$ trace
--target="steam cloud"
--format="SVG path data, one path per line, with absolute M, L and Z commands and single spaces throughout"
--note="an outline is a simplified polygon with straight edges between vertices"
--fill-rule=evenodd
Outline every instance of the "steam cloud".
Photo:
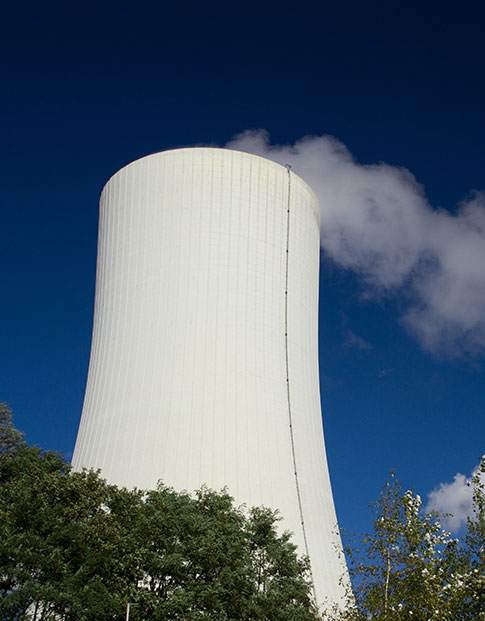
M 311 185 L 319 198 L 322 215 L 321 243 L 325 253 L 339 265 L 361 275 L 367 295 L 377 296 L 404 294 L 407 304 L 401 321 L 416 337 L 424 349 L 435 354 L 458 356 L 483 354 L 485 347 L 485 192 L 476 192 L 460 204 L 456 215 L 432 208 L 426 198 L 422 187 L 408 170 L 384 164 L 359 165 L 343 143 L 330 136 L 305 137 L 293 145 L 271 145 L 266 130 L 245 131 L 228 143 L 227 147 L 263 156 L 283 164 L 288 164 Z

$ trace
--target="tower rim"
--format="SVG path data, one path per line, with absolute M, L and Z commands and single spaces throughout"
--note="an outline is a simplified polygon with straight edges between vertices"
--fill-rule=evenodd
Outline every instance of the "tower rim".
M 111 181 L 123 171 L 146 160 L 154 158 L 158 156 L 174 154 L 180 152 L 185 152 L 189 151 L 196 152 L 205 152 L 210 151 L 228 153 L 235 153 L 260 160 L 262 160 L 286 172 L 288 169 L 288 164 L 282 164 L 268 157 L 237 149 L 223 147 L 207 146 L 189 146 L 185 147 L 179 147 L 172 149 L 168 149 L 154 152 L 136 159 L 128 163 L 120 168 L 110 176 L 104 185 L 101 194 L 102 195 Z M 291 174 L 295 178 L 304 186 L 311 196 L 319 222 L 320 220 L 319 205 L 319 201 L 315 193 L 307 181 L 297 173 L 290 167 Z

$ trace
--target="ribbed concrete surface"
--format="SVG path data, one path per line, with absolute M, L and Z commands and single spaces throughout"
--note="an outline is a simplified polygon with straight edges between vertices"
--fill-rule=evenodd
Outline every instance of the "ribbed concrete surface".
M 109 481 L 129 487 L 152 488 L 161 480 L 179 490 L 193 490 L 205 484 L 218 490 L 226 485 L 238 503 L 278 507 L 302 554 L 308 548 L 318 600 L 340 598 L 339 576 L 345 571 L 334 546 L 340 547 L 324 447 L 320 405 L 317 348 L 319 244 L 318 204 L 307 184 L 280 165 L 260 157 L 224 149 L 198 148 L 163 152 L 140 159 L 116 173 L 103 190 L 101 201 L 93 340 L 84 408 L 73 460 L 73 468 L 98 467 Z

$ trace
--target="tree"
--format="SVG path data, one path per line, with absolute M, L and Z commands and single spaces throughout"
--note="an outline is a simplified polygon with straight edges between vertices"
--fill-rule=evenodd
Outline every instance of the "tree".
M 0 460 L 3 455 L 15 450 L 24 444 L 24 435 L 21 431 L 17 430 L 13 424 L 13 418 L 11 412 L 6 403 L 0 403 Z
M 301 621 L 319 618 L 310 604 L 308 576 L 310 572 L 308 558 L 298 559 L 295 546 L 291 541 L 290 533 L 286 532 L 281 536 L 277 534 L 276 524 L 279 519 L 277 513 L 265 508 L 252 508 L 246 528 L 251 558 L 251 564 L 256 592 L 248 619 L 268 619 L 276 621 Z
M 441 528 L 438 513 L 423 513 L 421 499 L 410 490 L 403 492 L 399 482 L 392 472 L 373 508 L 373 532 L 360 538 L 360 544 L 350 541 L 346 548 L 354 592 L 348 594 L 348 605 L 345 611 L 330 613 L 332 619 L 391 621 L 405 619 L 432 621 L 476 620 L 485 618 L 485 496 L 478 472 L 473 478 L 474 516 L 468 520 L 468 531 L 462 543 Z M 485 471 L 485 462 L 483 458 L 479 469 Z
M 232 498 L 224 491 L 219 493 L 203 488 L 192 496 L 161 485 L 156 491 L 130 491 L 108 484 L 94 471 L 72 472 L 68 463 L 58 454 L 27 445 L 20 436 L 13 434 L 18 440 L 16 446 L 9 441 L 4 455 L 0 485 L 0 617 L 6 621 L 22 619 L 62 619 L 66 621 L 122 619 L 127 602 L 137 603 L 130 613 L 133 620 L 258 619 L 305 621 L 319 618 L 311 600 L 307 561 L 298 559 L 288 533 L 277 534 L 277 513 L 262 508 L 245 511 L 234 507 Z M 9 431 L 14 430 L 9 417 L 6 422 Z
M 134 595 L 134 600 L 150 619 L 245 619 L 304 620 L 318 618 L 312 607 L 307 576 L 308 563 L 297 558 L 294 545 L 290 543 L 288 533 L 279 536 L 276 531 L 277 515 L 268 509 L 252 509 L 247 516 L 242 510 L 233 508 L 233 499 L 225 492 L 217 493 L 205 488 L 198 491 L 195 497 L 161 486 L 157 491 L 147 493 L 138 530 L 140 538 L 138 563 L 142 588 Z
M 453 588 L 461 594 L 461 606 L 460 613 L 469 615 L 463 618 L 478 620 L 485 620 L 485 483 L 485 455 L 483 455 L 469 485 L 472 487 L 473 499 L 473 514 L 467 521 L 467 531 L 465 539 L 464 552 L 466 562 L 462 564 L 461 571 L 456 572 L 453 577 Z
M 119 503 L 126 492 L 107 485 L 95 472 L 71 473 L 68 464 L 57 454 L 25 446 L 12 453 L 4 468 L 0 493 L 0 618 L 5 619 L 18 619 L 30 611 L 34 619 L 50 619 L 61 613 L 65 619 L 114 618 L 122 612 L 119 579 L 120 571 L 116 572 L 116 554 L 121 552 L 124 540 L 121 525 L 117 524 L 117 514 L 111 512 L 111 505 Z M 117 613 L 110 616 L 106 614 L 108 610 Z

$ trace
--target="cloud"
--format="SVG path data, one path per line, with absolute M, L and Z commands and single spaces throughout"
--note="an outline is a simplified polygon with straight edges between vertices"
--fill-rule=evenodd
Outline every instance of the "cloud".
M 460 205 L 456 215 L 430 207 L 422 187 L 408 170 L 381 163 L 369 165 L 358 164 L 343 143 L 330 136 L 305 137 L 292 145 L 271 145 L 266 130 L 243 132 L 225 146 L 261 155 L 283 164 L 288 164 L 311 185 L 319 198 L 321 210 L 321 243 L 326 255 L 339 265 L 360 274 L 367 296 L 389 296 L 399 294 L 407 301 L 400 321 L 414 335 L 425 350 L 439 355 L 462 356 L 484 354 L 485 344 L 485 193 L 475 192 Z
M 383 368 L 385 369 L 380 369 L 378 372 L 378 378 L 381 379 L 389 375 L 393 372 L 393 369 L 389 368 Z
M 343 338 L 343 343 L 342 347 L 345 349 L 349 349 L 365 351 L 366 350 L 371 350 L 372 348 L 371 344 L 348 327 L 348 317 L 342 312 L 342 321 L 341 319 Z
M 343 347 L 348 349 L 369 350 L 373 347 L 364 339 L 351 330 L 349 329 L 345 329 L 344 334 L 344 338 Z
M 430 493 L 428 495 L 428 502 L 426 508 L 427 513 L 433 510 L 442 513 L 448 513 L 452 515 L 441 520 L 443 527 L 453 532 L 459 532 L 465 524 L 468 517 L 472 517 L 473 509 L 472 500 L 473 488 L 470 484 L 470 478 L 458 472 L 454 477 L 452 482 L 446 483 L 442 483 Z M 480 474 L 481 482 L 485 484 L 485 471 Z M 478 473 L 478 466 L 472 474 L 472 477 Z

